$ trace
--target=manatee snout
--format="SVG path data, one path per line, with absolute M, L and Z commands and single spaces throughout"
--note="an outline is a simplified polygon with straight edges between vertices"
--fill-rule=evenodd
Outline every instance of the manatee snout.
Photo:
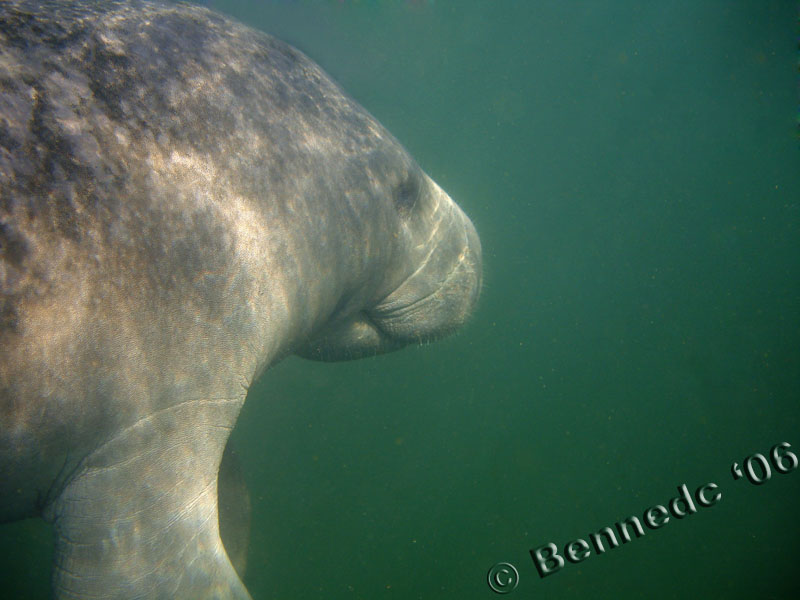
M 422 255 L 415 269 L 395 290 L 365 314 L 384 335 L 401 344 L 418 343 L 439 339 L 453 332 L 466 322 L 475 307 L 480 293 L 482 276 L 482 258 L 479 237 L 472 222 L 453 200 L 433 180 L 429 180 L 432 213 L 427 219 L 430 232 L 428 239 L 414 247 L 415 253 Z
M 427 175 L 422 174 L 419 192 L 408 215 L 403 219 L 398 235 L 403 249 L 396 263 L 388 270 L 396 281 L 387 295 L 345 319 L 336 322 L 296 352 L 299 356 L 316 360 L 331 361 L 348 360 L 392 351 L 411 344 L 419 344 L 439 339 L 453 332 L 466 322 L 476 306 L 481 289 L 482 273 L 481 245 L 474 225 L 456 203 Z

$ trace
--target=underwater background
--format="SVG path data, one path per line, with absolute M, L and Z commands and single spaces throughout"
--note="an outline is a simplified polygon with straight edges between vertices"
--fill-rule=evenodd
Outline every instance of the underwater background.
M 461 333 L 440 342 L 358 362 L 322 364 L 291 357 L 264 375 L 251 391 L 233 436 L 252 495 L 253 517 L 246 584 L 255 599 L 492 599 L 487 571 L 498 562 L 512 563 L 520 576 L 513 598 L 800 598 L 800 469 L 773 475 L 760 486 L 732 475 L 732 464 L 755 466 L 780 441 L 800 452 L 800 155 L 798 133 L 798 4 L 784 0 L 640 2 L 513 1 L 271 2 L 214 0 L 205 4 L 294 44 L 316 61 L 392 132 L 473 220 L 482 238 L 485 285 L 477 313 Z M 552 542 L 563 556 L 565 544 L 675 498 L 682 483 L 691 491 L 713 481 L 720 501 L 610 550 L 540 578 L 529 551 Z M 50 528 L 38 519 L 0 526 L 0 598 L 47 598 L 52 547 Z

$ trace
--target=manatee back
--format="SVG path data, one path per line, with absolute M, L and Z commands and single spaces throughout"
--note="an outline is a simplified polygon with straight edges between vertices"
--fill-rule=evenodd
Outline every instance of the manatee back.
M 286 243 L 280 236 L 292 226 L 268 228 L 265 224 L 305 216 L 289 204 L 303 184 L 325 190 L 338 182 L 322 169 L 309 169 L 309 137 L 345 152 L 368 146 L 374 124 L 311 61 L 282 42 L 198 7 L 140 2 L 8 1 L 0 3 L 0 349 L 0 495 L 3 499 L 0 520 L 35 515 L 51 500 L 84 454 L 121 429 L 181 397 L 244 395 L 241 381 L 249 381 L 257 367 L 254 349 L 264 347 L 265 255 Z M 278 311 L 271 312 L 272 324 L 281 321 Z

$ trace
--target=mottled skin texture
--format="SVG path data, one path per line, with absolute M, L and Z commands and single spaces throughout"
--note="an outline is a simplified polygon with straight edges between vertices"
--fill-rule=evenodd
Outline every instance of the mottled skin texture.
M 424 174 L 395 139 L 303 55 L 279 41 L 200 8 L 132 2 L 29 2 L 5 0 L 0 6 L 0 522 L 40 514 L 54 525 L 57 549 L 52 582 L 57 598 L 248 598 L 220 542 L 217 513 L 217 471 L 225 444 L 252 381 L 266 368 L 290 353 L 328 360 L 360 357 L 443 336 L 464 322 L 477 299 L 481 274 L 480 245 L 472 224 L 442 190 Z

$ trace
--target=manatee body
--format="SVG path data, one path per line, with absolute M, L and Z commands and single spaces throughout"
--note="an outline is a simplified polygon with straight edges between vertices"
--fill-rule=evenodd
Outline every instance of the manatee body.
M 471 222 L 386 130 L 303 55 L 282 42 L 199 7 L 131 1 L 102 2 L 6 0 L 0 4 L 0 522 L 40 515 L 53 524 L 56 537 L 53 585 L 56 598 L 249 598 L 219 538 L 217 474 L 226 441 L 254 378 L 281 358 L 292 353 L 323 360 L 358 358 L 441 337 L 463 323 L 477 300 L 481 276 L 480 244 Z

